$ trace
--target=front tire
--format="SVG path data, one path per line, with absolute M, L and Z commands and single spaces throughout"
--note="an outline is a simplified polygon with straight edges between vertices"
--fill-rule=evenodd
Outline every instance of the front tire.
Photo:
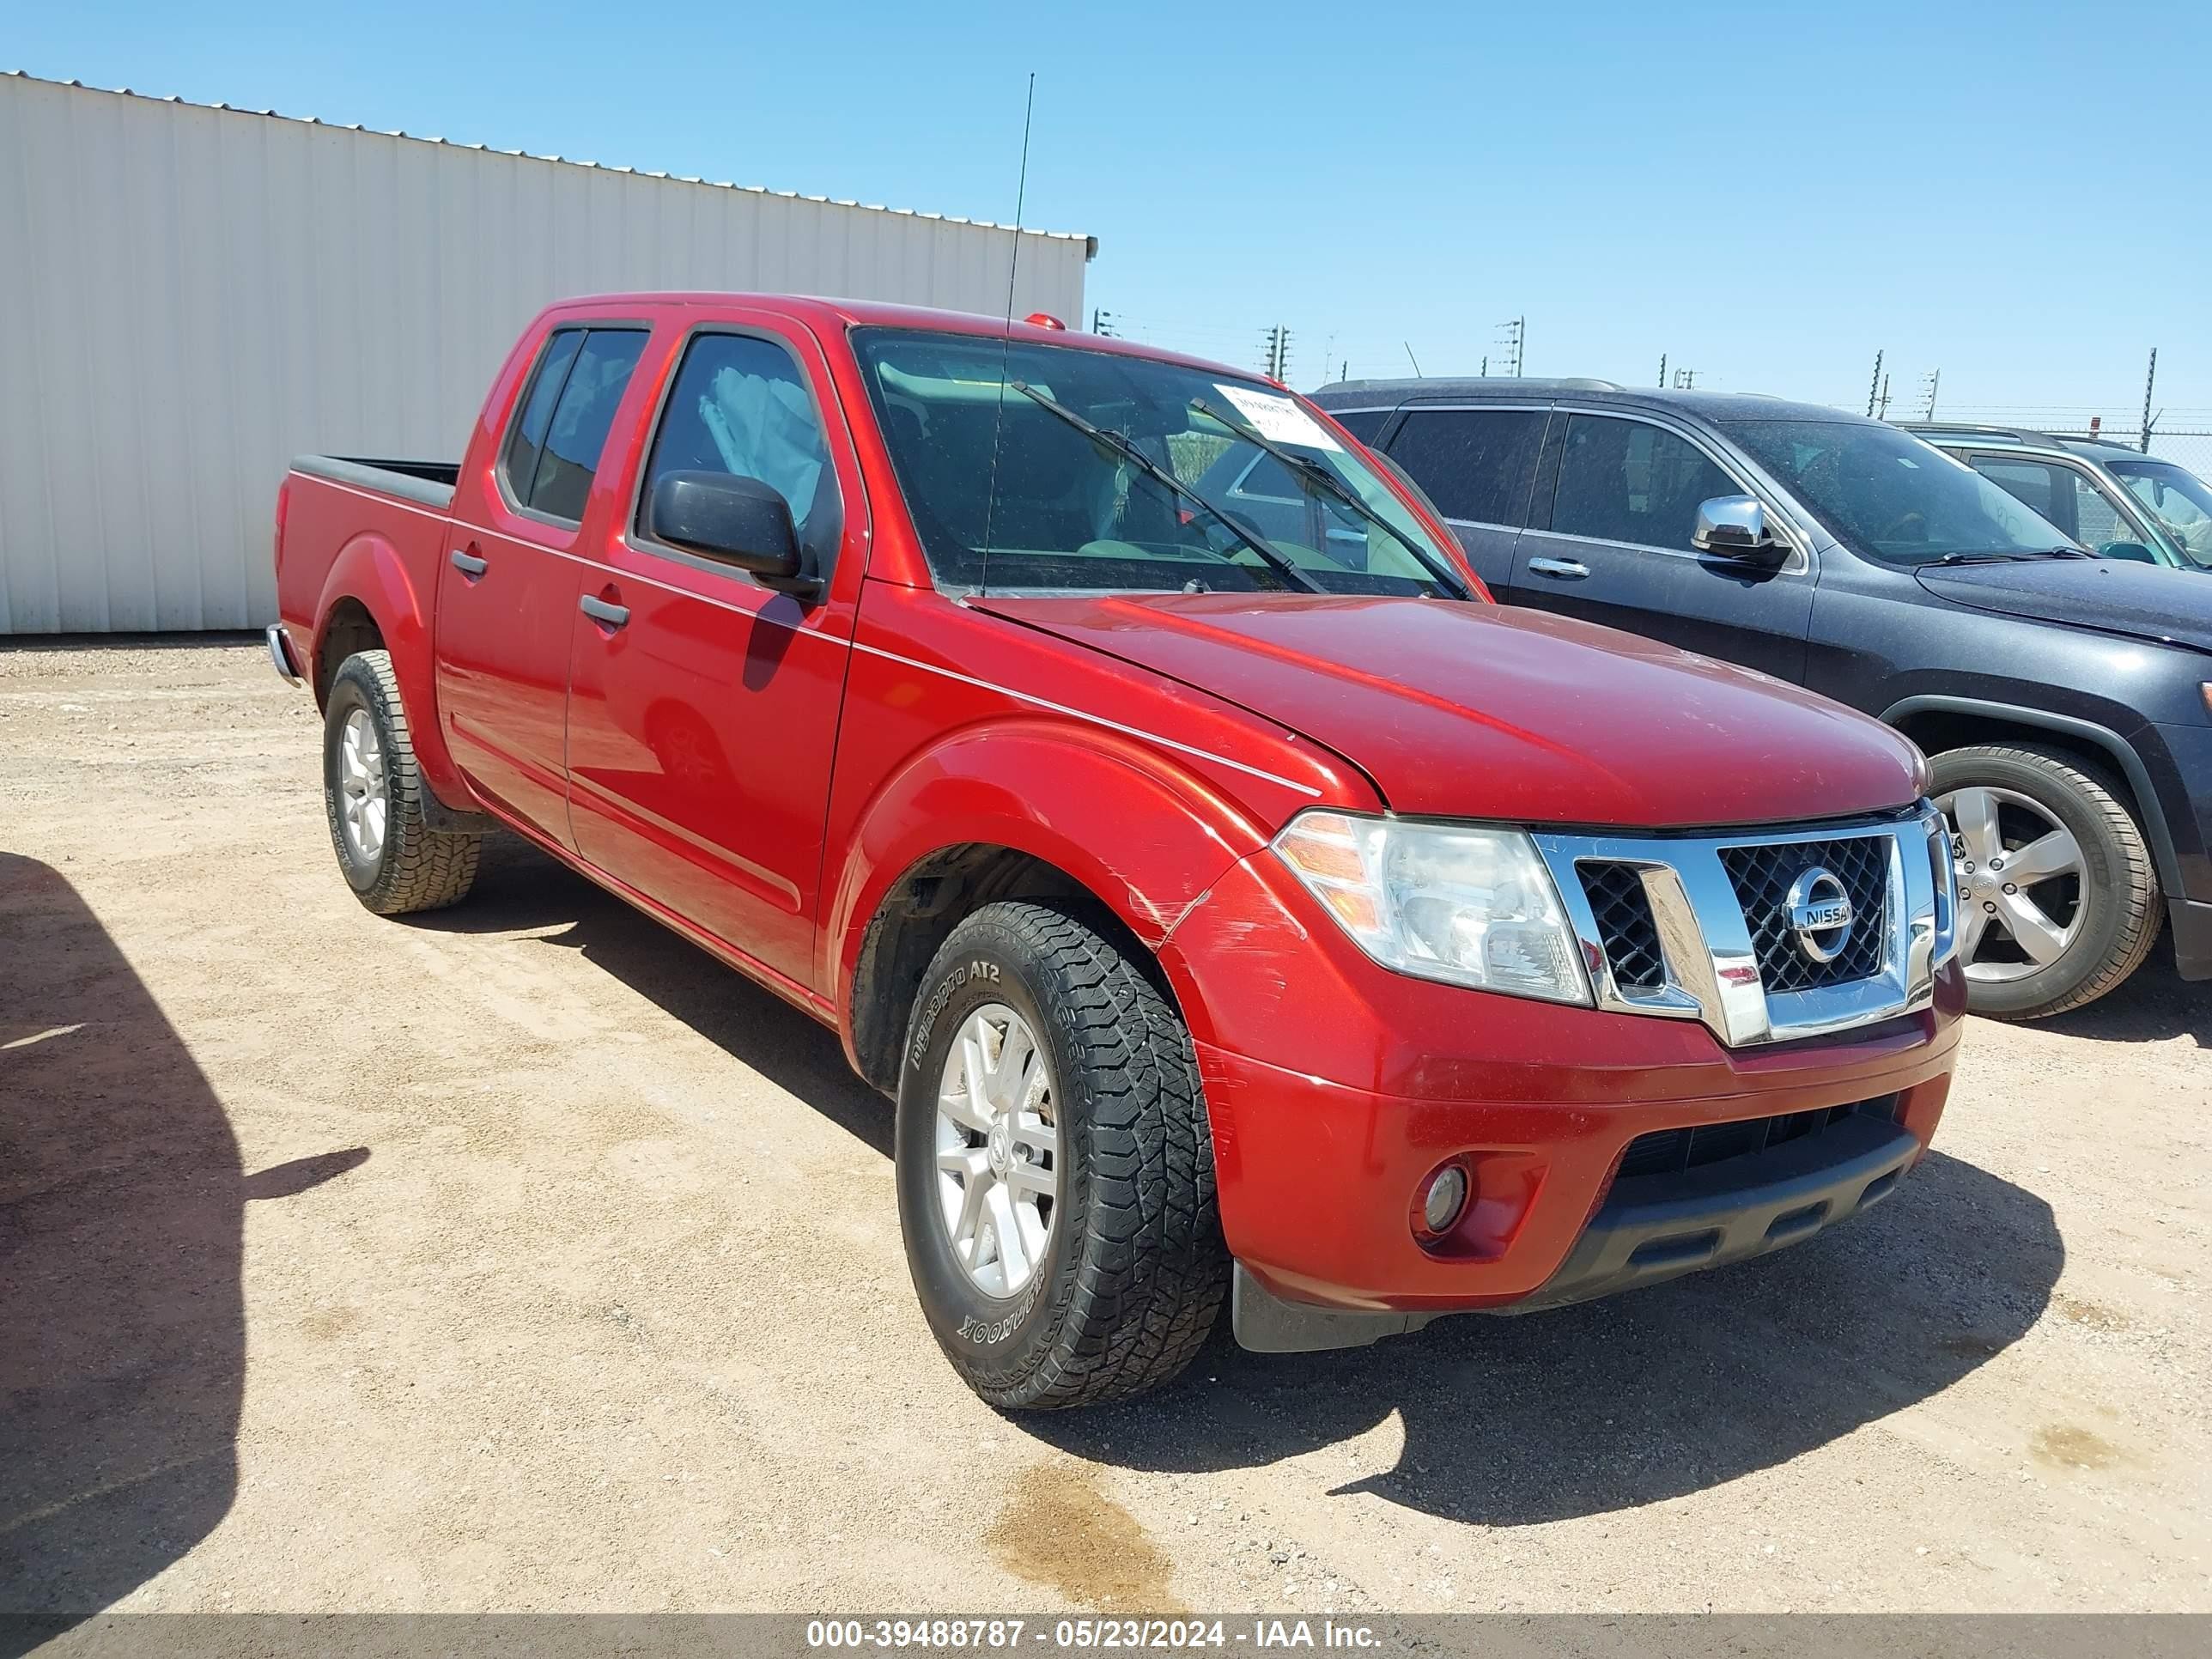
M 955 927 L 922 981 L 902 1054 L 896 1137 L 896 1187 L 909 1269 L 931 1328 L 963 1381 L 1000 1409 L 1065 1407 L 1131 1396 L 1175 1377 L 1206 1341 L 1228 1287 L 1230 1262 L 1217 1216 L 1211 1136 L 1188 1030 L 1167 997 L 1137 959 L 1074 910 L 1054 903 L 1005 902 L 982 907 Z
M 351 654 L 337 668 L 325 703 L 325 775 L 327 820 L 337 859 L 349 886 L 364 906 L 379 915 L 393 915 L 442 908 L 465 897 L 476 877 L 482 834 L 437 832 L 428 824 L 428 793 L 414 755 L 410 726 L 387 652 L 379 649 Z
M 2075 756 L 2026 745 L 1979 745 L 1942 752 L 1933 757 L 1933 794 L 1949 823 L 1957 874 L 1960 958 L 1967 975 L 1971 1012 L 2006 1021 L 2041 1018 L 2086 1005 L 2124 982 L 2144 960 L 2159 933 L 2160 889 L 2154 861 L 2116 781 Z

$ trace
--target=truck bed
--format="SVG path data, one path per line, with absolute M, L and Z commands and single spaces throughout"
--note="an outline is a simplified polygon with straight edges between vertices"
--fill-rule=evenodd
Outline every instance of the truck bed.
M 443 510 L 449 509 L 460 469 L 458 462 L 303 454 L 294 459 L 291 471 L 360 488 L 378 490 Z

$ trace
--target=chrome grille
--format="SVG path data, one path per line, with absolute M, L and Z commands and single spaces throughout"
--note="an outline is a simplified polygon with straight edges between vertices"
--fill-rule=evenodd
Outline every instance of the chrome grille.
M 1913 811 L 1845 827 L 1830 823 L 1707 835 L 1668 834 L 1641 836 L 1541 831 L 1531 836 L 1550 870 L 1588 967 L 1595 1005 L 1608 1012 L 1700 1021 L 1729 1047 L 1796 1040 L 1850 1030 L 1925 1008 L 1933 1001 L 1935 971 L 1956 949 L 1953 915 L 1942 875 L 1942 818 L 1924 800 Z M 1826 869 L 1842 884 L 1853 908 L 1852 931 L 1832 963 L 1819 963 L 1789 926 L 1787 896 L 1799 878 L 1813 868 Z M 1836 943 L 1832 929 L 1818 943 Z
M 1616 983 L 1631 989 L 1658 990 L 1665 982 L 1664 962 L 1656 927 L 1638 868 L 1626 863 L 1590 863 L 1581 864 L 1577 871 L 1597 927 L 1599 942 Z
M 1769 993 L 1801 991 L 1863 980 L 1881 971 L 1887 955 L 1887 898 L 1890 838 L 1863 836 L 1723 848 L 1719 855 L 1740 901 L 1763 983 Z M 1842 883 L 1856 918 L 1844 949 L 1831 962 L 1818 962 L 1800 947 L 1790 921 L 1788 895 L 1798 877 L 1814 868 L 1825 868 Z

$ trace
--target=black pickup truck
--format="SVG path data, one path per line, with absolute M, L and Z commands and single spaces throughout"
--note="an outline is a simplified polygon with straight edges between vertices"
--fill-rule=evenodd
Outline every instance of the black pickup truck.
M 1878 715 L 1911 735 L 1933 758 L 1936 795 L 1952 823 L 1972 1007 L 1996 1018 L 2034 1018 L 2085 1004 L 2119 984 L 2148 957 L 2165 921 L 2184 977 L 2212 978 L 2212 584 L 2184 572 L 2092 557 L 2018 500 L 1907 433 L 1832 410 L 1761 397 L 1633 390 L 1598 380 L 1431 380 L 1339 383 L 1313 398 L 1434 498 L 1496 599 L 1599 621 L 1760 670 Z M 1227 497 L 1264 524 L 1273 491 L 1256 465 Z

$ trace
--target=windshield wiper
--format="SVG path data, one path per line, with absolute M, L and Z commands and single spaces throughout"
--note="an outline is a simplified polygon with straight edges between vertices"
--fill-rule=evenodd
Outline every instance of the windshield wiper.
M 1174 494 L 1194 503 L 1218 522 L 1270 568 L 1297 586 L 1310 592 L 1324 593 L 1329 591 L 1261 537 L 1250 531 L 1147 455 L 1123 434 L 1103 428 L 1022 380 L 1009 380 L 1009 388 L 1025 397 L 1078 430 L 1106 452 L 1129 463 Z
M 1271 456 L 1304 483 L 1328 493 L 1372 526 L 1380 527 L 1402 545 L 1438 584 L 1464 600 L 1470 592 L 1458 576 L 1364 501 L 1354 489 L 1323 465 L 1296 453 L 1262 434 L 1248 422 L 1217 408 L 1201 397 L 1193 398 L 1188 407 L 1228 428 L 1235 435 Z
M 1979 552 L 1950 552 L 1928 562 L 1935 565 L 1946 566 L 2032 561 L 2057 557 L 2087 559 L 2096 556 L 2076 547 L 2063 546 L 2045 549 L 2023 550 L 1994 550 Z

